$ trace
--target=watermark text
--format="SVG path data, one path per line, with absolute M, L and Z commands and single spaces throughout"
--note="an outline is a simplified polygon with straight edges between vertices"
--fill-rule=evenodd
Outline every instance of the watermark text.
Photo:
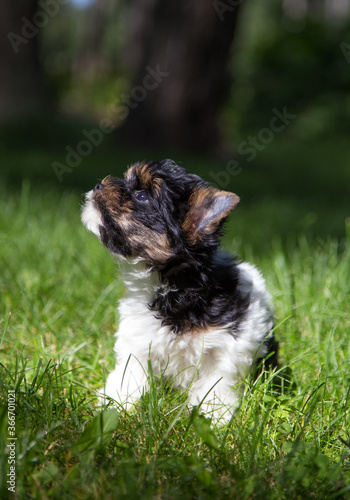
M 8 490 L 15 493 L 16 481 L 16 436 L 16 432 L 15 395 L 15 390 L 8 390 L 8 436 L 7 440 L 8 456 L 8 461 L 9 471 L 7 474 L 7 480 Z
M 22 44 L 26 45 L 30 40 L 38 35 L 40 29 L 46 26 L 50 20 L 58 14 L 61 5 L 67 4 L 70 0 L 39 0 L 38 4 L 40 8 L 35 13 L 30 20 L 24 16 L 21 19 L 21 33 L 8 32 L 7 37 L 15 53 L 18 54 Z
M 68 144 L 65 148 L 66 152 L 65 163 L 54 161 L 51 165 L 56 176 L 59 182 L 63 182 L 63 177 L 65 173 L 70 173 L 81 164 L 83 158 L 88 156 L 92 153 L 93 149 L 101 144 L 106 134 L 112 133 L 116 126 L 116 122 L 120 122 L 126 119 L 132 109 L 136 109 L 141 102 L 145 100 L 149 92 L 155 90 L 170 73 L 161 69 L 158 63 L 154 69 L 149 66 L 145 67 L 146 73 L 142 81 L 142 85 L 134 86 L 128 95 L 122 95 L 120 100 L 116 99 L 112 104 L 110 108 L 111 114 L 113 118 L 106 117 L 100 120 L 98 128 L 94 128 L 90 130 L 83 129 L 81 134 L 85 137 L 73 147 Z
M 268 144 L 272 142 L 276 134 L 282 132 L 290 124 L 291 120 L 295 119 L 297 115 L 288 112 L 285 105 L 281 111 L 275 108 L 272 111 L 272 116 L 269 122 L 269 126 L 262 128 L 255 136 L 249 135 L 247 139 L 239 143 L 237 147 L 237 151 L 244 160 L 249 163 L 253 161 L 257 156 L 259 152 L 264 150 Z M 226 165 L 225 169 L 217 172 L 211 171 L 209 175 L 214 183 L 220 188 L 225 188 L 229 183 L 232 176 L 237 176 L 242 172 L 243 168 L 240 161 L 236 160 L 230 160 Z

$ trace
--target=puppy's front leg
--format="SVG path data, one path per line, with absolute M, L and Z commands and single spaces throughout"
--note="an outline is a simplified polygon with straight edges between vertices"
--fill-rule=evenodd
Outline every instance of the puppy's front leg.
M 142 394 L 148 390 L 148 379 L 146 366 L 131 354 L 128 358 L 117 362 L 115 369 L 108 376 L 104 390 L 102 391 L 104 395 L 113 399 L 127 410 L 131 408 L 142 395 Z
M 206 377 L 202 377 L 194 383 L 190 391 L 190 404 L 194 406 L 200 405 L 200 411 L 207 415 L 212 417 L 212 421 L 216 424 L 222 425 L 228 422 L 231 418 L 238 405 L 239 398 L 242 388 L 241 384 L 226 380 L 225 378 L 220 376 L 217 372 L 213 372 L 212 374 Z

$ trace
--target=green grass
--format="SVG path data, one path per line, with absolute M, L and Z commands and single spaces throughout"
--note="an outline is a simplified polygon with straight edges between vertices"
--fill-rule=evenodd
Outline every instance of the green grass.
M 79 219 L 79 196 L 74 192 L 35 188 L 24 182 L 21 191 L 3 191 L 0 203 L 0 230 L 2 271 L 0 281 L 2 319 L 0 335 L 1 348 L 0 389 L 1 404 L 0 425 L 1 434 L 0 471 L 2 482 L 1 498 L 7 498 L 6 475 L 8 471 L 7 390 L 16 389 L 16 490 L 18 498 L 238 498 L 346 498 L 350 491 L 350 390 L 349 289 L 350 255 L 348 246 L 340 247 L 334 240 L 310 244 L 305 237 L 282 243 L 275 239 L 268 254 L 260 254 L 253 260 L 263 270 L 275 302 L 282 363 L 291 367 L 297 388 L 294 393 L 276 394 L 271 390 L 271 378 L 248 383 L 241 406 L 229 425 L 219 429 L 210 427 L 208 420 L 196 413 L 188 415 L 184 394 L 170 394 L 153 384 L 151 393 L 142 400 L 135 412 L 129 414 L 109 409 L 101 414 L 96 409 L 95 392 L 113 365 L 113 334 L 117 326 L 116 302 L 123 292 L 112 262 L 105 250 L 81 225 Z M 239 228 L 249 227 L 249 213 L 236 213 L 235 223 Z M 231 236 L 225 239 L 225 246 L 232 248 Z
M 245 113 L 254 116 L 242 121 L 239 111 L 228 108 L 227 118 L 235 146 L 259 131 L 248 130 L 237 137 L 237 123 L 268 125 L 271 117 L 270 108 L 288 103 L 288 89 L 293 87 L 292 98 L 296 95 L 301 114 L 248 164 L 243 157 L 228 154 L 224 159 L 200 158 L 170 150 L 151 153 L 124 150 L 111 134 L 60 184 L 52 171 L 52 161 L 65 162 L 65 146 L 75 147 L 84 137 L 81 131 L 97 125 L 49 119 L 45 124 L 36 121 L 8 126 L 0 135 L 0 499 L 12 498 L 63 499 L 263 499 L 350 499 L 350 218 L 349 197 L 350 175 L 350 142 L 342 128 L 348 131 L 347 114 L 349 99 L 344 92 L 349 70 L 339 46 L 342 36 L 337 25 L 334 30 L 333 55 L 326 46 L 331 34 L 304 30 L 290 56 L 294 44 L 272 47 L 270 15 L 262 3 L 260 14 L 249 24 L 260 56 L 265 52 L 262 80 L 257 79 L 257 108 Z M 296 390 L 275 393 L 271 376 L 248 382 L 240 408 L 228 426 L 218 429 L 197 412 L 187 412 L 185 394 L 169 393 L 151 380 L 151 389 L 132 414 L 113 409 L 98 410 L 95 393 L 114 364 L 113 347 L 118 320 L 115 304 L 123 293 L 122 283 L 106 250 L 82 226 L 79 219 L 80 194 L 108 174 L 120 175 L 127 163 L 146 157 L 154 158 L 171 157 L 209 180 L 226 169 L 227 160 L 238 159 L 243 173 L 231 178 L 227 187 L 241 196 L 242 202 L 228 222 L 224 245 L 261 268 L 274 299 L 281 363 L 292 372 Z M 9 445 L 8 393 L 13 388 L 16 392 L 16 494 L 7 491 L 10 453 Z M 281 68 L 284 81 L 269 72 L 271 60 Z M 312 55 L 312 47 L 324 47 L 306 68 L 307 54 Z M 242 89 L 251 92 L 250 78 L 241 80 Z M 318 95 L 321 86 L 331 78 L 328 91 Z M 267 29 L 266 37 L 255 34 Z M 235 106 L 244 110 L 236 97 Z M 311 45 L 306 38 L 315 35 Z M 308 96 L 312 87 L 315 98 Z

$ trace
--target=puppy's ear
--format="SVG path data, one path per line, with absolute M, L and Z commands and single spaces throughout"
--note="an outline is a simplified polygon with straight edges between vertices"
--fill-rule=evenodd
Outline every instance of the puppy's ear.
M 188 206 L 188 211 L 183 223 L 183 230 L 187 235 L 188 241 L 193 245 L 207 235 L 214 233 L 224 219 L 238 204 L 240 199 L 236 194 L 224 191 L 211 187 L 201 187 L 194 190 L 189 199 Z

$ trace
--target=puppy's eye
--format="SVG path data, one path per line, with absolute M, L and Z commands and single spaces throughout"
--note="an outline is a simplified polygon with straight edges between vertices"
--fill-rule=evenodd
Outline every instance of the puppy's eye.
M 141 191 L 135 191 L 134 195 L 137 200 L 141 202 L 148 202 L 149 200 L 149 196 L 148 192 L 144 190 L 139 190 Z

